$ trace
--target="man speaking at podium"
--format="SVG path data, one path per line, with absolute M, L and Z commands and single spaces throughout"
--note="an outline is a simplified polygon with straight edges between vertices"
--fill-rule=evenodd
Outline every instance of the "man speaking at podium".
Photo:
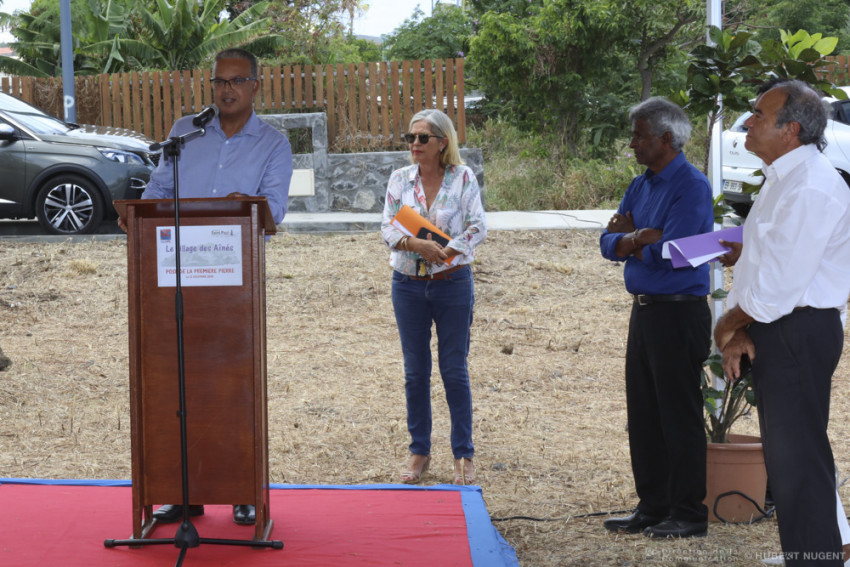
M 260 120 L 253 110 L 253 99 L 259 90 L 257 60 L 251 53 L 235 47 L 216 54 L 212 72 L 213 99 L 219 114 L 207 123 L 205 135 L 189 141 L 182 150 L 179 160 L 179 189 L 181 198 L 213 198 L 237 194 L 266 197 L 276 225 L 282 222 L 287 208 L 288 192 L 293 169 L 290 142 L 280 131 Z M 172 199 L 174 195 L 173 166 L 163 158 L 155 169 L 141 199 Z M 176 121 L 168 137 L 183 135 L 198 128 L 193 122 L 196 116 L 186 116 Z
M 291 146 L 285 135 L 259 119 L 253 109 L 253 99 L 259 90 L 257 60 L 251 53 L 235 47 L 216 54 L 212 72 L 213 97 L 217 110 L 205 125 L 206 135 L 189 140 L 182 150 L 179 159 L 179 189 L 181 198 L 210 198 L 232 196 L 260 196 L 266 198 L 276 225 L 282 221 L 286 212 L 290 181 L 293 173 Z M 163 158 L 155 170 L 141 199 L 174 199 L 173 165 Z M 154 512 L 153 517 L 161 523 L 179 522 L 183 516 L 182 505 L 164 505 Z M 197 129 L 199 116 L 187 116 L 177 120 L 168 137 L 179 136 Z M 233 511 L 234 522 L 238 524 L 255 524 L 255 510 L 253 505 L 235 505 Z M 190 515 L 196 516 L 204 513 L 203 505 L 190 506 Z

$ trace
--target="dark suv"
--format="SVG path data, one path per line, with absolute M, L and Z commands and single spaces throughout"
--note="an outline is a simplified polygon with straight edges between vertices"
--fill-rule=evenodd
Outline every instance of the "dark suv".
M 144 189 L 159 156 L 148 151 L 149 142 L 134 132 L 125 130 L 109 134 L 100 133 L 101 127 L 92 132 L 73 124 L 66 123 L 11 95 L 0 93 L 0 218 L 36 218 L 49 233 L 70 235 L 96 232 L 104 218 L 116 218 L 112 200 L 138 198 Z

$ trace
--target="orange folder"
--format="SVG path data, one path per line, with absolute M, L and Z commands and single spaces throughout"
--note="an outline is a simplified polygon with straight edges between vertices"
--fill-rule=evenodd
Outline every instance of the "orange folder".
M 444 247 L 452 238 L 438 228 L 426 218 L 422 216 L 408 205 L 403 205 L 399 211 L 392 219 L 391 224 L 400 230 L 408 236 L 420 238 L 426 238 L 427 233 L 432 233 L 432 239 L 440 242 Z M 444 260 L 445 264 L 451 264 L 460 258 L 460 254 Z

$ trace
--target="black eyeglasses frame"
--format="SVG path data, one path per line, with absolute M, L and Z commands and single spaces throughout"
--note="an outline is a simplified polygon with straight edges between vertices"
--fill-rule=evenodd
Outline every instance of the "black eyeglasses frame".
M 430 140 L 430 138 L 435 138 L 439 140 L 444 139 L 444 137 L 431 134 L 414 134 L 408 133 L 403 135 L 403 138 L 407 143 L 412 144 L 418 138 L 419 144 L 427 144 Z
M 233 88 L 238 88 L 250 81 L 255 81 L 259 80 L 255 77 L 235 77 L 231 79 L 212 78 L 210 82 L 214 88 L 220 88 L 226 86 Z

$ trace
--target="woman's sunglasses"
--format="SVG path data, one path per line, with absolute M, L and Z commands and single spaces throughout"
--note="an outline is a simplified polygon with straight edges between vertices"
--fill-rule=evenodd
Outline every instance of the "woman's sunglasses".
M 405 134 L 403 137 L 406 142 L 412 144 L 418 138 L 419 144 L 427 144 L 432 137 L 438 139 L 443 139 L 443 137 L 429 134 Z

